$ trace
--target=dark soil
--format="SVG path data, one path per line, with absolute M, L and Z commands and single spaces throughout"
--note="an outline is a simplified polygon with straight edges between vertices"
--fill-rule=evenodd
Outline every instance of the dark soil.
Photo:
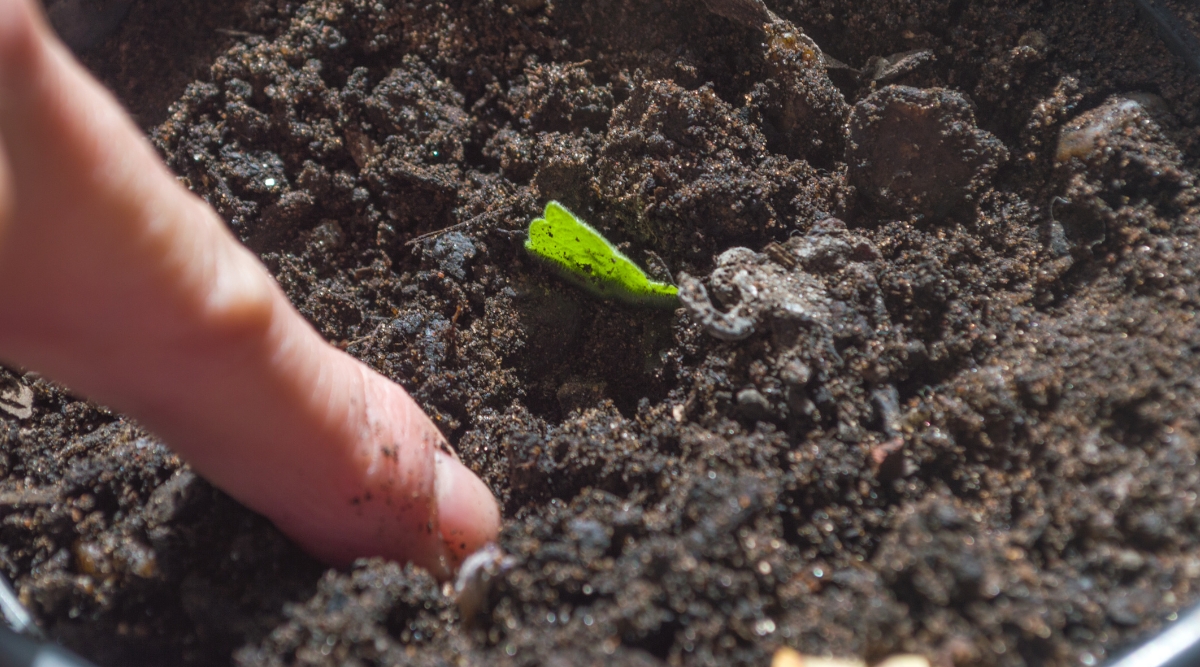
M 767 665 L 776 646 L 876 659 L 900 651 L 926 654 L 939 666 L 1093 665 L 1159 628 L 1200 594 L 1200 420 L 1200 189 L 1200 82 L 1123 0 L 1046 3 L 1027 0 L 817 0 L 767 3 L 848 68 L 821 69 L 809 44 L 782 24 L 763 30 L 708 11 L 727 3 L 520 0 L 443 3 L 230 0 L 164 3 L 141 0 L 120 30 L 85 58 L 143 123 L 180 179 L 219 210 L 323 335 L 410 389 L 503 502 L 505 563 L 469 619 L 426 572 L 372 559 L 343 572 L 315 564 L 261 520 L 197 478 L 150 433 L 29 373 L 3 378 L 35 389 L 32 418 L 5 417 L 0 465 L 0 563 L 49 633 L 102 665 Z M 519 232 L 550 198 L 559 200 L 642 260 L 653 251 L 685 287 L 687 308 L 654 312 L 596 301 L 524 257 Z

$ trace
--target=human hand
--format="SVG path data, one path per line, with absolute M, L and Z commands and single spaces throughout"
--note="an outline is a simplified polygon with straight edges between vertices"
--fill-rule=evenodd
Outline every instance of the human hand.
M 0 358 L 40 371 L 88 396 L 136 417 L 218 487 L 265 516 L 312 554 L 336 565 L 372 554 L 412 561 L 445 578 L 466 555 L 497 536 L 498 507 L 488 487 L 457 460 L 438 430 L 402 388 L 324 341 L 299 314 L 256 258 L 239 244 L 213 210 L 178 184 L 112 97 L 80 67 L 50 31 L 32 0 L 0 0 Z

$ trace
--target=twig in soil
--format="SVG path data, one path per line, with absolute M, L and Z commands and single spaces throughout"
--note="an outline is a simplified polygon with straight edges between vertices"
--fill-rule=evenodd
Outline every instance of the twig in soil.
M 383 328 L 385 326 L 390 323 L 390 320 L 385 320 L 379 324 L 368 334 L 345 344 L 345 346 L 341 349 L 346 350 L 355 345 L 368 341 L 373 340 Z
M 1068 199 L 1060 196 L 1055 196 L 1051 201 L 1049 207 L 1049 215 L 1051 222 L 1058 222 L 1055 218 L 1054 207 L 1055 209 L 1055 204 L 1067 205 L 1071 203 Z
M 475 216 L 463 222 L 457 223 L 448 227 L 419 235 L 405 242 L 404 246 L 411 246 L 431 238 L 435 238 L 449 232 L 468 227 L 478 222 L 503 213 L 511 212 L 512 206 L 508 206 L 492 211 L 488 211 Z
M 34 488 L 0 492 L 0 509 L 10 510 L 31 507 L 43 506 L 53 504 L 58 496 L 58 491 L 52 487 L 36 487 Z
M 765 24 L 771 24 L 779 22 L 780 18 L 771 11 L 762 0 L 703 0 L 708 9 L 713 13 L 753 29 L 760 29 Z
M 215 28 L 214 32 L 228 36 L 244 38 L 248 38 L 262 36 L 259 34 L 235 29 L 219 28 Z
M 781 26 L 781 32 L 796 31 L 814 48 L 822 63 L 826 68 L 848 70 L 857 74 L 861 71 L 826 54 L 809 38 L 787 20 L 781 18 L 769 9 L 762 0 L 703 0 L 706 7 L 713 13 L 752 29 L 766 31 L 773 26 Z
M 1183 60 L 1198 73 L 1200 73 L 1200 42 L 1182 20 L 1169 10 L 1159 5 L 1158 0 L 1133 0 L 1142 12 L 1152 21 L 1159 36 L 1174 53 Z
M 447 329 L 446 338 L 450 356 L 454 357 L 458 357 L 457 344 L 457 323 L 464 310 L 461 299 L 456 305 L 456 309 L 450 320 L 450 325 Z

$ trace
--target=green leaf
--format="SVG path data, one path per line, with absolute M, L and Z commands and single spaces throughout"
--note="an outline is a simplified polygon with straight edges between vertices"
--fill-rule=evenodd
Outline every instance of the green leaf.
M 619 300 L 632 305 L 658 307 L 676 307 L 678 300 L 678 290 L 674 285 L 652 280 L 631 260 L 593 228 L 581 220 L 556 201 L 549 201 L 546 206 L 543 218 L 536 218 L 530 223 L 525 248 L 533 256 L 544 262 L 566 279 L 602 298 Z

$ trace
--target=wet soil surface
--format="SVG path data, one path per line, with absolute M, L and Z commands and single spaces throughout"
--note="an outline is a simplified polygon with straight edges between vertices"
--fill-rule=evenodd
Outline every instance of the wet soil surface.
M 5 372 L 0 457 L 0 564 L 50 634 L 103 665 L 767 665 L 776 646 L 876 659 L 900 651 L 926 654 L 938 665 L 1094 665 L 1159 628 L 1199 595 L 1200 273 L 1200 79 L 1167 49 L 1129 1 L 818 0 L 768 3 L 780 21 L 762 25 L 732 0 L 592 1 L 155 3 L 145 0 L 86 60 L 134 112 L 182 181 L 212 204 L 273 272 L 297 306 L 324 336 L 410 389 L 502 500 L 506 522 L 490 577 L 475 581 L 462 608 L 427 572 L 375 559 L 332 571 L 304 556 L 269 525 L 199 479 L 151 433 L 28 372 Z M 541 268 L 522 253 L 520 231 L 550 198 L 562 202 L 647 266 L 666 266 L 682 288 L 679 309 L 644 310 L 598 301 Z M 1179 1 L 1169 5 L 1197 30 L 1195 11 Z

